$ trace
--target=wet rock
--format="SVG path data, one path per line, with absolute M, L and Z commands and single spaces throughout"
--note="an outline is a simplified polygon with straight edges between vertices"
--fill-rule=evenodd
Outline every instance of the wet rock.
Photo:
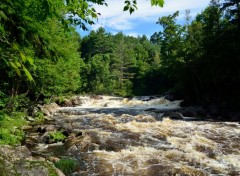
M 54 143 L 50 141 L 50 138 L 48 134 L 44 134 L 44 135 L 40 137 L 38 142 L 47 144 Z
M 183 116 L 188 117 L 196 117 L 197 115 L 196 109 L 193 107 L 189 107 L 187 108 L 186 108 L 181 112 Z
M 38 127 L 36 131 L 38 133 L 43 133 L 43 134 L 47 131 L 45 127 L 41 126 L 42 127 Z
M 26 138 L 24 142 L 27 147 L 32 147 L 36 145 L 39 141 L 39 135 L 36 133 L 31 133 L 30 135 L 26 136 Z
M 46 125 L 45 128 L 47 132 L 56 131 L 58 127 L 55 125 Z
M 96 95 L 92 95 L 89 97 L 95 100 L 102 100 L 103 98 L 103 97 Z
M 79 97 L 74 97 L 73 99 L 72 97 L 72 102 L 73 106 L 78 106 L 82 104 L 82 99 Z
M 82 104 L 82 100 L 81 97 L 77 96 L 73 97 L 69 98 L 71 99 L 65 99 L 62 101 L 57 103 L 62 107 L 71 107 L 80 106 Z
M 66 99 L 62 102 L 64 103 L 59 104 L 62 106 L 67 107 L 73 107 L 73 103 L 72 100 Z
M 66 131 L 66 130 L 62 132 L 63 135 L 67 137 L 70 135 L 68 131 Z
M 69 136 L 68 136 L 64 144 L 65 148 L 66 147 L 68 152 L 73 153 L 74 151 L 78 151 L 85 152 L 95 150 L 99 148 L 99 144 L 98 146 L 99 141 L 96 138 L 96 137 L 85 134 L 85 136 L 75 136 L 77 135 L 73 133 Z
M 41 110 L 44 114 L 48 116 L 52 116 L 57 110 L 57 109 L 61 107 L 55 103 L 51 103 L 51 104 L 41 106 Z
M 144 111 L 156 112 L 157 109 L 155 108 L 149 108 Z
M 170 94 L 166 95 L 165 94 L 164 98 L 170 101 L 172 101 L 176 100 L 175 96 Z
M 171 119 L 178 120 L 182 120 L 183 119 L 183 115 L 181 113 L 175 112 L 165 112 L 163 115 L 163 117 L 167 117 Z

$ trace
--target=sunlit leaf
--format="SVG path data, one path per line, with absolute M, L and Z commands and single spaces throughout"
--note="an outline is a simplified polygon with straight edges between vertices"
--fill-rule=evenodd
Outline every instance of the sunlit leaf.
M 23 70 L 29 81 L 33 81 L 34 80 L 32 76 L 28 70 L 24 67 L 23 66 Z

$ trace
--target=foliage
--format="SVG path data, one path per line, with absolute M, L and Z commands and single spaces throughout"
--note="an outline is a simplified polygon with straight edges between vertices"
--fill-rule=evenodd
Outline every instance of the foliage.
M 218 0 L 212 0 L 207 8 L 194 19 L 191 23 L 187 22 L 183 27 L 175 23 L 176 13 L 167 17 L 163 17 L 157 22 L 163 26 L 163 31 L 156 33 L 152 36 L 152 41 L 161 45 L 162 67 L 163 73 L 171 79 L 173 83 L 171 87 L 175 87 L 178 92 L 181 93 L 185 100 L 192 103 L 201 103 L 206 105 L 214 102 L 220 105 L 223 103 L 227 103 L 230 105 L 237 107 L 239 103 L 238 98 L 240 96 L 237 90 L 240 88 L 239 69 L 236 69 L 240 66 L 239 49 L 240 38 L 239 33 L 239 16 L 237 12 L 239 12 L 239 1 L 227 0 L 221 4 Z
M 57 163 L 56 161 L 55 166 L 65 173 L 66 174 L 68 174 L 72 172 L 76 169 L 76 161 L 70 158 L 62 158 L 64 159 L 60 159 Z
M 66 136 L 62 134 L 62 131 L 56 131 L 52 132 L 49 132 L 49 136 L 51 140 L 52 138 L 54 141 L 55 142 L 63 141 L 66 137 Z
M 147 94 L 147 87 L 140 87 L 136 93 L 136 87 L 139 87 L 142 83 L 140 82 L 141 78 L 153 69 L 158 69 L 160 62 L 160 47 L 156 45 L 150 43 L 146 36 L 136 38 L 122 35 L 124 33 L 119 33 L 115 35 L 110 34 L 105 32 L 104 28 L 99 28 L 96 32 L 92 31 L 89 35 L 83 38 L 81 42 L 81 50 L 82 56 L 86 66 L 82 73 L 84 87 L 83 87 L 82 91 L 100 94 L 112 94 L 124 96 L 128 96 L 134 93 L 141 94 Z M 156 92 L 149 91 L 148 94 L 159 92 L 155 88 Z
M 24 119 L 25 115 L 24 113 L 12 113 L 14 114 L 10 117 L 6 114 L 4 112 L 0 111 L 0 144 L 6 144 L 11 145 L 20 144 L 24 136 L 24 134 L 22 130 L 19 128 L 23 125 L 26 124 L 26 120 Z

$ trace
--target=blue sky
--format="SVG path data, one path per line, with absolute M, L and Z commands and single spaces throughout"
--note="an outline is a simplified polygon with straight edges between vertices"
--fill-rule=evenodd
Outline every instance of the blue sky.
M 139 36 L 146 35 L 149 37 L 155 32 L 161 31 L 161 27 L 156 23 L 159 17 L 165 16 L 173 13 L 178 10 L 181 12 L 178 18 L 178 23 L 183 24 L 185 21 L 185 17 L 184 19 L 186 9 L 190 9 L 191 12 L 190 15 L 192 19 L 199 13 L 206 8 L 210 1 L 211 0 L 165 0 L 164 8 L 156 7 L 151 7 L 150 0 L 138 0 L 138 10 L 131 15 L 127 12 L 123 12 L 124 0 L 106 0 L 108 7 L 104 6 L 95 6 L 96 11 L 101 14 L 95 24 L 96 25 L 89 26 L 89 30 L 95 30 L 101 27 L 105 27 L 106 31 L 113 34 L 117 33 L 121 31 L 126 35 L 135 36 Z M 77 29 L 81 36 L 87 35 L 90 32 L 85 32 L 80 29 Z

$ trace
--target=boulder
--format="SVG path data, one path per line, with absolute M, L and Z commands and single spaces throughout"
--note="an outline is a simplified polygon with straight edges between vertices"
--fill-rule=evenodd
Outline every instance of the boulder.
M 59 108 L 61 107 L 55 103 L 51 103 L 46 105 L 41 106 L 41 110 L 44 114 L 45 115 L 49 116 L 53 116 L 53 115 L 58 109 Z
M 167 117 L 171 119 L 178 120 L 182 120 L 183 119 L 183 115 L 181 113 L 175 112 L 165 112 L 163 115 L 163 117 Z
M 96 95 L 92 95 L 89 97 L 95 100 L 102 100 L 103 98 L 103 97 Z
M 3 146 L 0 146 L 0 175 L 24 175 L 28 176 L 33 175 L 44 176 L 53 175 L 64 176 L 60 174 L 52 163 L 40 157 L 36 158 L 31 156 L 31 153 L 26 146 L 13 147 L 5 145 L 1 145 Z
M 188 117 L 196 117 L 197 115 L 196 109 L 193 107 L 188 107 L 186 108 L 181 112 L 183 116 Z

